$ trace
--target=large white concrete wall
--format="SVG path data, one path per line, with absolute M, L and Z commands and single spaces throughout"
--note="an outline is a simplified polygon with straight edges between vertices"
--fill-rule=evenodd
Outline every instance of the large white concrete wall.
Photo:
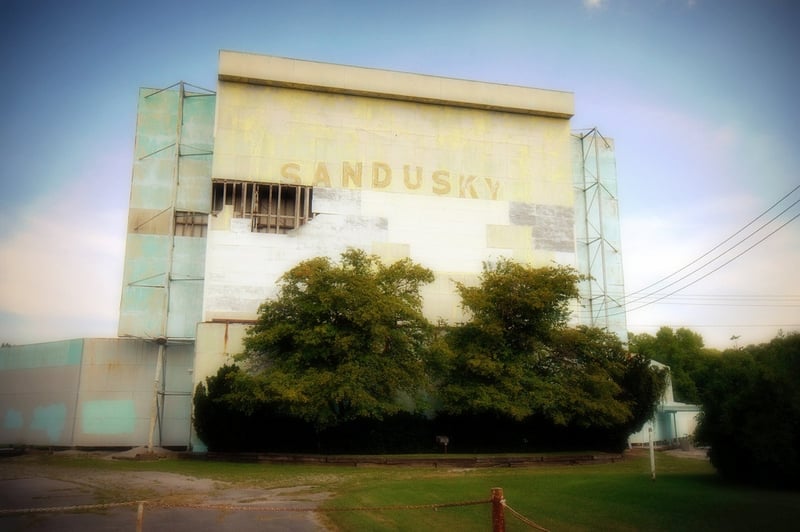
M 461 318 L 459 300 L 455 297 L 453 281 L 474 281 L 484 262 L 506 257 L 541 265 L 554 262 L 573 264 L 572 241 L 564 237 L 561 251 L 534 248 L 536 231 L 533 225 L 515 224 L 511 221 L 513 208 L 511 202 L 427 197 L 365 191 L 345 191 L 334 189 L 315 189 L 315 210 L 319 213 L 312 221 L 291 234 L 250 233 L 248 223 L 237 224 L 235 218 L 226 228 L 209 230 L 205 281 L 204 314 L 206 321 L 218 319 L 254 319 L 259 304 L 277 293 L 277 278 L 300 261 L 322 255 L 335 257 L 349 247 L 356 247 L 378 255 L 388 261 L 409 257 L 436 272 L 436 281 L 424 289 L 425 312 L 432 319 L 456 320 Z M 561 230 L 568 234 L 568 227 Z
M 434 270 L 437 281 L 424 292 L 427 317 L 457 320 L 461 315 L 452 280 L 474 282 L 484 262 L 505 256 L 536 265 L 556 263 L 575 265 L 573 194 L 569 120 L 572 110 L 572 94 L 304 62 L 240 54 L 222 53 L 217 101 L 213 179 L 313 186 L 313 220 L 288 234 L 250 233 L 248 220 L 237 220 L 224 210 L 211 218 L 207 243 L 202 320 L 254 319 L 259 304 L 276 293 L 276 279 L 299 261 L 321 255 L 336 257 L 348 247 L 360 248 L 389 260 L 407 257 Z M 391 89 L 383 82 L 387 77 L 396 80 Z
M 296 89 L 220 81 L 218 89 L 212 178 L 265 182 L 280 182 L 340 188 L 352 188 L 478 199 L 501 199 L 550 204 L 554 203 L 571 205 L 572 192 L 568 120 L 505 112 Z

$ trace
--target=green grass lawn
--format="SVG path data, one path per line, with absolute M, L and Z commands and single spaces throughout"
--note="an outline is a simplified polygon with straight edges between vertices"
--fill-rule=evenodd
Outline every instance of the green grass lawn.
M 301 485 L 335 494 L 323 504 L 323 508 L 340 508 L 420 505 L 489 499 L 493 487 L 502 487 L 508 505 L 538 524 L 553 531 L 642 530 L 708 531 L 713 530 L 795 530 L 800 519 L 800 492 L 776 492 L 722 483 L 708 462 L 657 454 L 657 480 L 651 481 L 647 456 L 643 454 L 612 464 L 511 468 L 455 469 L 440 467 L 369 466 L 365 467 L 244 464 L 178 460 L 147 462 L 80 459 L 56 459 L 59 465 L 121 470 L 159 470 L 265 488 Z M 491 505 L 483 505 L 433 509 L 332 511 L 326 513 L 328 521 L 341 530 L 468 530 L 483 531 L 491 529 Z M 530 529 L 506 513 L 507 531 Z

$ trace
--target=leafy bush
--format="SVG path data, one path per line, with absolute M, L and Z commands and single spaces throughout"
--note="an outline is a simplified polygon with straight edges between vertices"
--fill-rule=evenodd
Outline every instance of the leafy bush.
M 300 263 L 282 276 L 278 297 L 261 305 L 258 320 L 245 337 L 245 351 L 238 358 L 245 367 L 225 366 L 198 388 L 195 399 L 196 431 L 210 449 L 341 452 L 416 452 L 437 450 L 435 435 L 447 435 L 461 451 L 520 451 L 583 448 L 622 450 L 629 434 L 639 429 L 650 416 L 663 389 L 664 377 L 641 357 L 629 354 L 614 334 L 592 327 L 567 328 L 571 300 L 578 296 L 579 274 L 567 267 L 535 268 L 504 259 L 485 267 L 478 286 L 456 285 L 470 319 L 465 323 L 435 330 L 423 315 L 420 288 L 434 279 L 431 272 L 407 259 L 385 266 L 377 257 L 349 249 L 338 264 L 322 257 Z
M 768 486 L 783 487 L 797 487 L 800 473 L 800 388 L 797 384 L 800 380 L 800 333 L 787 336 L 780 336 L 769 343 L 724 355 L 710 374 L 707 390 L 703 398 L 703 410 L 697 432 L 699 442 L 710 446 L 710 460 L 720 474 L 729 479 Z

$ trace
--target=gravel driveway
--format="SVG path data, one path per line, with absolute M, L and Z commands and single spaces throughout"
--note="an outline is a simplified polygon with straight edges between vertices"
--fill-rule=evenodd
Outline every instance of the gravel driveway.
M 312 511 L 295 511 L 301 508 L 313 509 L 328 496 L 302 486 L 290 488 L 260 489 L 169 473 L 151 471 L 122 473 L 45 464 L 36 456 L 0 457 L 0 529 L 7 531 L 80 531 L 129 530 L 183 532 L 204 530 L 239 531 L 257 530 L 298 532 L 328 530 L 323 517 Z M 103 457 L 112 458 L 108 452 Z

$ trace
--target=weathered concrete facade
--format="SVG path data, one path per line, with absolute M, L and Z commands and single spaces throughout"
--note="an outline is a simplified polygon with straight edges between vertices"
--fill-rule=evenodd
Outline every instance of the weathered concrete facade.
M 388 261 L 407 257 L 435 271 L 436 281 L 424 291 L 426 314 L 430 319 L 456 321 L 462 317 L 453 281 L 475 282 L 484 262 L 506 257 L 534 264 L 575 264 L 574 191 L 569 120 L 573 112 L 573 96 L 567 93 L 227 52 L 221 52 L 212 178 L 215 195 L 209 227 L 202 321 L 255 319 L 259 303 L 275 294 L 277 277 L 302 260 L 321 255 L 336 257 L 349 246 L 363 249 Z M 292 204 L 264 198 L 281 193 L 291 198 Z
M 216 93 L 179 83 L 166 89 L 140 90 L 119 330 L 120 340 L 83 339 L 0 350 L 0 443 L 71 446 L 189 445 L 190 391 L 241 350 L 242 339 L 261 302 L 277 293 L 277 278 L 300 261 L 322 255 L 334 258 L 351 246 L 391 261 L 407 257 L 435 271 L 435 281 L 423 291 L 426 317 L 456 322 L 463 318 L 453 281 L 475 283 L 484 263 L 506 257 L 534 265 L 567 264 L 594 278 L 580 287 L 585 300 L 575 313 L 575 323 L 604 327 L 626 338 L 625 314 L 618 309 L 623 290 L 613 142 L 600 136 L 570 132 L 574 103 L 570 93 L 222 51 Z

